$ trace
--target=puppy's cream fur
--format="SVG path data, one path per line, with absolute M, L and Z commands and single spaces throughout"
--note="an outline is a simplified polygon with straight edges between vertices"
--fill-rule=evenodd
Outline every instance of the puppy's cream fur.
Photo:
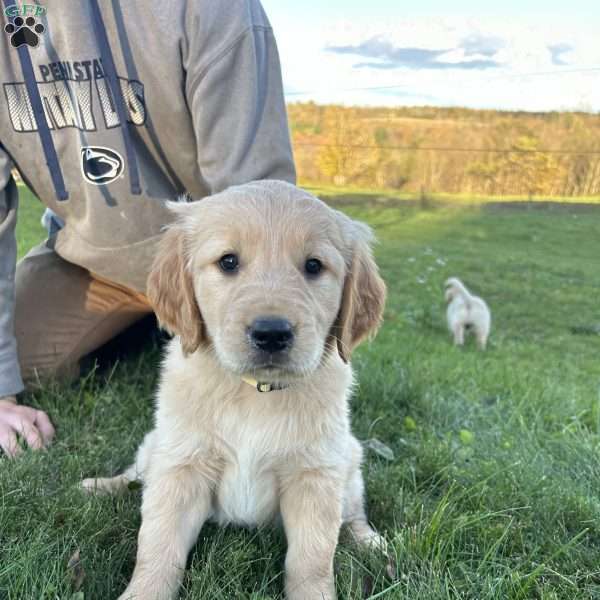
M 461 281 L 454 277 L 448 279 L 445 283 L 445 298 L 448 303 L 447 310 L 447 319 L 448 327 L 453 336 L 455 345 L 463 346 L 466 331 L 472 329 L 480 349 L 485 349 L 490 332 L 491 322 L 491 314 L 488 306 L 482 298 L 472 295 Z
M 382 316 L 386 291 L 370 252 L 371 231 L 294 186 L 280 182 L 264 181 L 240 186 L 196 203 L 172 205 L 179 219 L 166 233 L 149 279 L 148 292 L 160 322 L 177 336 L 168 345 L 157 396 L 155 427 L 144 439 L 133 465 L 118 477 L 83 481 L 85 489 L 115 492 L 136 478 L 143 481 L 142 521 L 134 576 L 121 599 L 160 600 L 175 598 L 184 572 L 187 555 L 206 519 L 250 526 L 281 520 L 289 543 L 285 565 L 287 598 L 294 600 L 335 599 L 333 558 L 341 525 L 345 522 L 358 543 L 384 548 L 385 543 L 367 522 L 361 466 L 362 448 L 350 431 L 348 400 L 353 380 L 349 357 L 359 342 L 377 330 Z M 277 315 L 289 320 L 296 334 L 293 346 L 283 359 L 265 364 L 253 351 L 246 335 L 250 322 L 264 315 Z M 262 394 L 242 380 L 243 375 L 288 386 L 284 389 Z M 238 273 L 222 273 L 217 261 L 231 252 L 239 256 Z M 318 258 L 325 267 L 317 277 L 307 276 L 303 267 L 308 258 Z

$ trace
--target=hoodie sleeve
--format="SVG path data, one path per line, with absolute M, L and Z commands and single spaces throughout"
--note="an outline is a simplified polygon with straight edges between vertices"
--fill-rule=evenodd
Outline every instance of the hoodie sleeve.
M 192 114 L 196 138 L 199 170 L 205 186 L 214 194 L 229 186 L 259 179 L 277 179 L 295 183 L 296 177 L 287 119 L 279 57 L 274 35 L 259 0 L 232 0 L 224 15 L 223 3 L 219 2 L 214 18 L 207 27 L 207 15 L 195 14 L 189 21 L 186 66 L 186 94 Z M 212 2 L 199 2 L 206 9 Z
M 11 162 L 0 146 L 0 398 L 17 394 L 24 388 L 19 369 L 14 331 L 15 279 L 16 257 L 16 243 L 15 232 L 18 198 L 17 187 L 11 175 Z

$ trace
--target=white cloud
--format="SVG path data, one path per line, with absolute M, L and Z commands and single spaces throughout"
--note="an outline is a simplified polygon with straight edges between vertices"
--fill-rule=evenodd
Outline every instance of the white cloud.
M 393 24 L 372 22 L 359 24 L 341 21 L 308 30 L 296 24 L 282 25 L 276 32 L 281 54 L 288 100 L 306 100 L 373 105 L 402 105 L 425 104 L 507 109 L 540 110 L 582 109 L 600 111 L 600 39 L 591 26 L 569 30 L 556 24 L 539 27 L 515 21 L 437 18 L 403 20 Z M 455 63 L 458 68 L 449 68 L 449 63 Z

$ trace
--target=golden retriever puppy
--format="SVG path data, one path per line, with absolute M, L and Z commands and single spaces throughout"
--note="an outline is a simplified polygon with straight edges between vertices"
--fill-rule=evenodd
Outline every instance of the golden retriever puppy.
M 175 598 L 182 579 L 188 553 L 208 518 L 219 523 L 253 526 L 276 520 L 283 522 L 288 544 L 285 568 L 285 590 L 288 600 L 336 599 L 332 561 L 343 522 L 359 543 L 384 549 L 385 541 L 369 526 L 365 512 L 361 445 L 351 433 L 348 400 L 354 381 L 349 359 L 354 348 L 380 326 L 386 290 L 370 252 L 371 230 L 334 210 L 306 192 L 284 182 L 262 181 L 236 187 L 195 203 L 172 203 L 177 220 L 164 236 L 148 282 L 148 294 L 161 324 L 175 335 L 167 349 L 156 399 L 155 427 L 144 439 L 133 465 L 117 478 L 84 480 L 83 486 L 90 490 L 117 491 L 136 478 L 143 481 L 142 522 L 138 540 L 137 560 L 132 579 L 121 599 L 160 600 Z
M 448 327 L 454 338 L 454 344 L 461 347 L 464 343 L 465 331 L 473 330 L 479 349 L 485 349 L 490 332 L 491 322 L 491 313 L 485 301 L 479 297 L 472 295 L 458 278 L 452 277 L 445 282 L 445 297 L 447 304 L 447 319 Z

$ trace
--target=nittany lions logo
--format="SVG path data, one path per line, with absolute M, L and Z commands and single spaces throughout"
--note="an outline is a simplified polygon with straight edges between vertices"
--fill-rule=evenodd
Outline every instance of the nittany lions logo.
M 96 185 L 103 185 L 108 184 L 115 180 L 123 173 L 124 167 L 124 162 L 122 157 L 115 151 L 111 149 L 102 147 L 84 147 L 81 149 L 82 169 L 83 175 L 87 182 Z

